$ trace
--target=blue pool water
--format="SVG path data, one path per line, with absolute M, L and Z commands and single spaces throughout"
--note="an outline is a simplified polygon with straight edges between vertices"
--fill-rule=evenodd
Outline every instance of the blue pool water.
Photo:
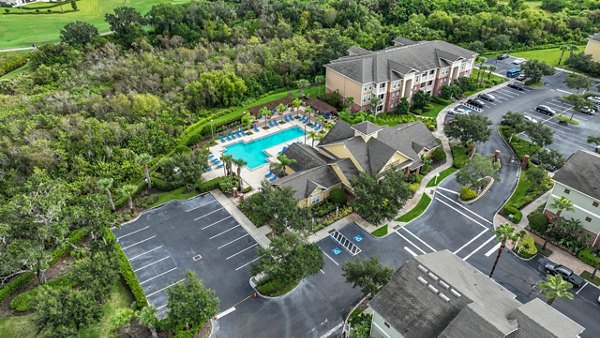
M 304 131 L 298 127 L 292 127 L 270 135 L 265 137 L 260 138 L 248 143 L 238 142 L 225 147 L 226 149 L 225 154 L 229 154 L 238 159 L 244 159 L 247 163 L 247 168 L 254 169 L 268 163 L 267 159 L 268 155 L 263 151 L 266 149 L 289 141 L 304 135 Z

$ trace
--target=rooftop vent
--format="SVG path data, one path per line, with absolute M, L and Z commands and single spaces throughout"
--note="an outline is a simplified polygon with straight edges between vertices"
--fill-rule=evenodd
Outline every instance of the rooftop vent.
M 420 282 L 424 285 L 427 285 L 428 284 L 427 280 L 426 280 L 422 277 L 420 276 L 417 278 L 419 282 Z
M 438 291 L 438 289 L 432 285 L 430 285 L 432 284 L 428 285 L 428 289 L 432 291 L 433 293 L 437 293 Z
M 428 276 L 432 278 L 433 280 L 438 281 L 439 277 L 434 274 L 430 272 L 429 271 Z
M 440 281 L 438 282 L 443 288 L 448 289 L 450 288 L 450 286 L 442 280 L 438 280 Z
M 454 289 L 451 289 L 450 291 L 453 295 L 457 297 L 461 297 L 461 294 Z
M 423 272 L 427 273 L 428 271 L 428 269 L 423 266 L 419 264 L 418 267 L 418 269 L 422 271 Z
M 446 295 L 440 292 L 438 295 L 440 298 L 446 302 L 449 302 L 450 300 L 450 298 L 446 296 Z

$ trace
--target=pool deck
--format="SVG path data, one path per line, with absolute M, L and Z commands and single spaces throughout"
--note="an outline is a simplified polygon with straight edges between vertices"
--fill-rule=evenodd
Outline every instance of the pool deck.
M 210 153 L 214 155 L 215 158 L 219 159 L 227 146 L 241 141 L 246 142 L 251 142 L 255 140 L 281 131 L 295 126 L 303 129 L 307 133 L 314 130 L 312 126 L 308 126 L 294 118 L 292 122 L 280 123 L 284 119 L 283 115 L 273 115 L 270 120 L 276 119 L 281 125 L 265 130 L 262 127 L 269 124 L 262 119 L 255 122 L 260 131 L 255 133 L 252 129 L 253 134 L 241 137 L 221 143 L 218 139 L 217 144 L 209 148 Z M 242 167 L 241 175 L 245 186 L 251 186 L 255 191 L 265 179 L 265 175 L 269 172 L 269 165 L 266 164 L 251 170 L 247 167 Z M 312 138 L 303 136 L 299 137 L 266 149 L 264 150 L 268 155 L 267 162 L 272 163 L 277 162 L 278 153 L 285 147 L 298 142 L 302 143 L 306 141 L 307 144 L 312 144 Z M 210 171 L 203 174 L 203 179 L 208 180 L 225 175 L 223 168 L 218 168 L 213 164 Z M 301 109 L 297 113 L 287 110 L 284 115 L 290 114 L 295 117 L 298 114 L 302 115 L 304 113 Z M 316 139 L 315 145 L 319 144 Z M 309 121 L 314 124 L 314 120 Z

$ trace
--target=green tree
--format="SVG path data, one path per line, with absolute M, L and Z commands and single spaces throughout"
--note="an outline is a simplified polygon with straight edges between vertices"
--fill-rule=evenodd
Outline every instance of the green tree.
M 597 146 L 600 145 L 600 136 L 589 135 L 587 139 L 587 143 L 593 144 Z
M 241 121 L 242 125 L 246 128 L 250 128 L 254 122 L 254 117 L 251 113 L 247 112 L 242 116 Z
M 538 286 L 544 294 L 548 305 L 552 305 L 555 299 L 558 297 L 562 298 L 563 297 L 572 300 L 574 297 L 570 290 L 573 286 L 570 282 L 563 280 L 562 275 L 548 275 L 545 280 L 541 280 L 538 284 Z
M 98 180 L 98 183 L 99 187 L 105 191 L 110 207 L 112 211 L 115 211 L 116 209 L 113 198 L 112 199 L 112 194 L 110 190 L 112 188 L 114 181 L 112 178 L 103 178 Z
M 544 148 L 537 152 L 535 155 L 539 162 L 539 166 L 549 171 L 553 171 L 563 166 L 565 162 L 565 160 L 563 156 L 560 152 L 555 149 L 549 148 Z
M 204 151 L 197 150 L 173 155 L 172 157 L 162 161 L 160 165 L 162 175 L 165 181 L 177 187 L 184 186 L 186 191 L 193 191 L 202 178 L 202 174 L 209 168 L 207 153 Z
M 267 124 L 267 118 L 268 118 L 272 115 L 272 111 L 270 110 L 266 107 L 261 107 L 263 108 L 260 108 L 258 113 L 259 113 L 260 116 L 264 117 L 265 127 Z
M 561 52 L 558 63 L 558 65 L 560 65 L 562 61 L 564 54 L 569 49 L 568 46 L 564 45 L 561 45 L 559 48 Z
M 360 287 L 363 294 L 363 296 L 374 295 L 378 292 L 381 287 L 388 283 L 393 273 L 393 268 L 384 266 L 380 264 L 377 257 L 374 256 L 365 260 L 347 261 L 342 267 L 343 275 L 345 278 L 347 283 L 352 283 L 354 287 Z
M 591 86 L 591 81 L 587 76 L 578 74 L 576 73 L 570 73 L 565 77 L 564 82 L 567 86 L 568 87 L 573 89 L 577 89 L 578 94 L 579 93 L 581 89 L 588 90 Z
M 244 166 L 248 164 L 247 163 L 244 159 L 241 158 L 237 159 L 234 158 L 232 161 L 236 166 L 237 167 L 238 187 L 240 191 L 240 193 L 243 188 L 243 182 L 241 176 L 241 171 Z
M 220 159 L 223 162 L 224 166 L 224 171 L 226 176 L 230 176 L 233 175 L 232 168 L 232 166 L 233 156 L 229 154 L 223 154 Z
M 105 15 L 105 19 L 110 26 L 111 31 L 113 31 L 116 38 L 126 47 L 131 47 L 135 41 L 145 36 L 146 34 L 143 28 L 145 21 L 139 12 L 135 8 L 122 6 L 114 9 L 114 14 L 110 13 Z
M 111 321 L 114 329 L 117 330 L 124 328 L 125 333 L 129 335 L 131 327 L 131 322 L 135 316 L 135 312 L 130 308 L 118 308 L 112 315 Z
M 288 158 L 285 154 L 282 154 L 277 157 L 278 162 L 274 165 L 275 169 L 279 172 L 281 176 L 285 176 L 287 167 L 296 163 L 296 161 L 297 160 Z
M 553 75 L 555 71 L 553 67 L 549 65 L 544 62 L 537 60 L 530 60 L 520 65 L 522 70 L 526 74 L 530 81 L 534 83 L 540 81 L 543 76 Z
M 283 104 L 279 104 L 276 109 L 277 109 L 277 110 L 280 115 L 284 113 L 286 111 L 287 107 L 287 106 Z
M 321 97 L 321 89 L 322 85 L 325 81 L 325 76 L 321 75 L 316 75 L 314 81 L 317 86 L 318 84 L 318 97 Z
M 559 197 L 560 198 L 555 198 L 549 206 L 550 208 L 555 210 L 551 225 L 547 231 L 550 232 L 557 228 L 559 222 L 562 217 L 563 211 L 567 211 L 571 212 L 575 210 L 574 209 L 573 202 L 567 198 L 563 196 Z M 548 235 L 546 234 L 544 237 L 544 243 L 542 247 L 542 251 L 546 248 Z
M 512 130 L 513 134 L 516 133 L 520 133 L 529 129 L 529 121 L 525 119 L 522 113 L 508 111 L 503 117 L 502 121 L 502 125 L 510 126 Z
M 382 103 L 382 99 L 377 96 L 373 95 L 370 101 L 371 105 L 371 109 L 372 113 L 377 113 L 378 110 L 377 109 L 381 104 Z
M 153 338 L 157 338 L 158 337 L 156 329 L 156 325 L 158 324 L 158 320 L 156 316 L 156 309 L 153 305 L 148 305 L 141 309 L 137 314 L 138 322 L 142 325 L 148 328 L 151 332 Z
M 87 22 L 77 21 L 66 24 L 63 29 L 61 29 L 60 33 L 60 37 L 61 41 L 70 45 L 77 46 L 84 46 L 92 41 L 98 35 L 98 31 L 96 27 L 91 24 Z
M 71 8 L 72 6 L 73 11 L 78 11 L 78 6 L 76 2 L 76 0 L 71 0 L 70 2 Z
M 117 263 L 113 255 L 102 253 L 97 253 L 89 257 L 77 261 L 72 270 L 71 278 L 76 285 L 86 286 L 86 290 L 94 291 L 99 299 L 105 295 L 109 294 L 111 286 L 118 280 L 118 274 L 114 267 Z
M 291 104 L 293 108 L 294 108 L 296 112 L 302 103 L 302 100 L 298 98 L 295 98 L 293 99 Z
M 97 322 L 100 318 L 102 314 L 102 307 L 97 303 L 96 296 L 93 291 L 85 290 L 73 290 L 65 288 L 56 289 L 42 288 L 37 298 L 35 321 L 38 331 L 48 337 L 54 337 L 58 338 L 67 337 L 76 337 L 81 330 Z
M 314 147 L 314 145 L 315 141 L 319 141 L 323 139 L 325 135 L 317 131 L 309 131 L 308 134 L 311 139 L 311 146 Z
M 279 236 L 274 237 L 268 248 L 259 247 L 257 251 L 261 259 L 252 265 L 252 274 L 255 275 L 262 273 L 266 275 L 267 280 L 274 280 L 279 281 L 283 284 L 287 284 L 315 274 L 323 268 L 324 264 L 322 252 L 316 244 L 312 243 L 307 243 L 305 239 L 293 232 L 287 232 Z
M 429 104 L 431 100 L 431 96 L 427 93 L 420 90 L 413 95 L 412 102 L 412 108 L 415 109 L 423 109 Z
M 153 157 L 148 154 L 144 153 L 137 156 L 136 160 L 138 164 L 142 165 L 146 182 L 148 186 L 148 188 L 152 188 L 152 183 L 149 170 L 148 165 L 151 161 Z
M 405 114 L 409 113 L 410 109 L 410 104 L 408 100 L 404 97 L 402 97 L 396 107 L 396 109 L 397 113 L 401 114 Z
M 297 81 L 296 80 L 296 84 L 300 90 L 301 94 L 300 93 L 300 97 L 304 98 L 305 96 L 304 90 L 310 86 L 310 81 L 309 81 L 305 79 L 301 79 Z
M 188 106 L 192 109 L 199 109 L 205 107 L 226 107 L 235 105 L 239 103 L 247 91 L 247 87 L 243 78 L 240 77 L 230 70 L 212 70 L 200 74 L 199 79 L 186 85 L 184 89 L 184 93 L 188 103 Z
M 491 131 L 490 127 L 492 123 L 488 117 L 483 115 L 455 115 L 456 122 L 448 125 L 444 129 L 447 136 L 461 141 L 465 145 L 470 143 L 483 142 L 487 141 L 490 137 Z
M 169 311 L 166 320 L 167 326 L 173 331 L 188 330 L 192 328 L 199 328 L 203 325 L 219 311 L 219 300 L 215 295 L 214 291 L 205 287 L 202 282 L 193 271 L 189 270 L 185 273 L 186 281 L 183 283 L 179 283 L 167 289 L 168 298 L 167 308 Z
M 490 157 L 485 157 L 477 153 L 476 153 L 457 174 L 457 182 L 464 186 L 469 187 L 476 187 L 481 188 L 482 181 L 481 179 L 488 176 L 493 178 L 497 178 L 497 172 L 493 165 Z
M 488 68 L 488 72 L 487 77 L 489 81 L 491 78 L 492 72 L 496 70 L 497 68 L 497 67 L 493 65 L 489 65 Z
M 349 108 L 355 103 L 353 102 L 355 102 L 353 97 L 346 97 L 345 100 L 345 106 Z
M 133 200 L 133 196 L 137 193 L 137 189 L 138 189 L 137 185 L 131 184 L 126 184 L 121 187 L 121 192 L 124 197 L 127 197 L 128 201 L 128 209 L 129 207 L 131 213 L 133 214 L 134 212 Z
M 553 132 L 551 128 L 541 124 L 537 123 L 529 123 L 526 132 L 529 137 L 533 143 L 543 148 L 553 143 Z
M 514 227 L 513 227 L 508 224 L 503 224 L 498 227 L 494 232 L 496 237 L 496 241 L 500 243 L 500 247 L 498 249 L 497 255 L 489 275 L 490 279 L 491 278 L 496 268 L 498 262 L 502 253 L 506 246 L 506 242 L 510 240 L 511 241 L 515 242 L 523 238 L 526 234 L 524 230 L 520 231 L 521 232 L 516 232 Z
M 386 219 L 392 219 L 402 207 L 406 201 L 412 194 L 408 185 L 404 180 L 404 174 L 400 171 L 393 169 L 389 169 L 382 175 L 362 173 L 351 180 L 351 185 L 356 197 L 351 203 L 361 216 L 367 220 L 375 224 L 379 224 Z
M 282 188 L 274 187 L 265 182 L 258 193 L 253 194 L 248 198 L 244 200 L 240 206 L 243 210 L 248 210 L 252 221 L 256 224 L 260 226 L 272 221 L 271 226 L 275 233 L 283 233 L 289 227 L 299 230 L 306 230 L 310 225 L 307 220 L 301 209 L 298 208 L 298 202 L 294 197 L 294 193 L 290 187 Z

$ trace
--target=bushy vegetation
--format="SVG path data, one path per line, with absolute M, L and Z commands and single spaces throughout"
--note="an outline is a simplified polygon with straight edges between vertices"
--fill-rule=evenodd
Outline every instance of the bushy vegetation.
M 18 55 L 12 55 L 10 56 L 0 56 L 0 77 L 26 64 L 28 59 L 24 56 Z
M 457 168 L 458 169 L 462 168 L 468 162 L 469 158 L 469 151 L 467 147 L 464 147 L 456 145 L 452 145 L 451 147 L 451 151 L 453 156 L 453 167 Z
M 477 192 L 472 189 L 468 187 L 462 187 L 460 191 L 460 199 L 464 201 L 468 201 L 473 199 L 477 197 Z
M 515 249 L 516 253 L 521 257 L 527 259 L 532 257 L 536 255 L 538 251 L 533 237 L 529 236 L 526 236 L 519 240 L 519 241 Z
M 545 171 L 533 165 L 526 171 L 521 171 L 516 189 L 501 212 L 502 215 L 507 216 L 510 214 L 517 215 L 516 211 L 521 209 L 536 199 L 552 187 L 552 181 Z

